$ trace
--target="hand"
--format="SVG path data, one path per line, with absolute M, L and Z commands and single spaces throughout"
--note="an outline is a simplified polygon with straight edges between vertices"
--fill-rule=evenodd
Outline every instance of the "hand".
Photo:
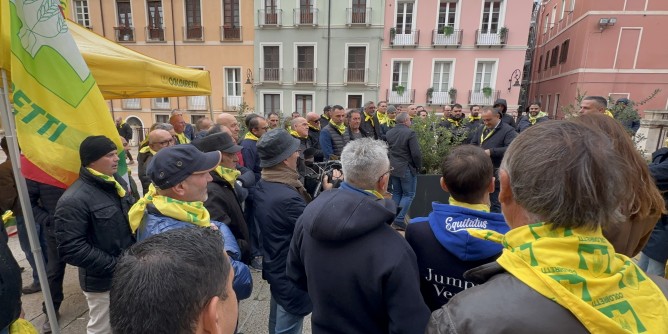
M 323 190 L 329 190 L 333 188 L 334 184 L 330 182 L 328 175 L 325 174 L 323 177 L 323 185 L 322 183 Z M 343 175 L 341 171 L 336 169 L 332 171 L 332 182 L 338 180 L 343 180 Z

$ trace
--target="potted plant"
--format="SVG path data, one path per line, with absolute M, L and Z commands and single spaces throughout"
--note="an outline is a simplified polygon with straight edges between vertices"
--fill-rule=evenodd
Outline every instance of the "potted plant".
M 443 27 L 443 31 L 442 33 L 446 36 L 451 36 L 454 32 L 454 27 L 450 26 L 445 26 Z
M 508 30 L 505 26 L 500 28 L 499 29 L 498 33 L 501 40 L 505 40 L 505 39 L 507 35 Z
M 395 87 L 395 90 L 399 96 L 403 96 L 405 89 L 405 87 L 401 85 L 399 85 Z
M 451 87 L 448 92 L 448 94 L 450 98 L 451 102 L 454 102 L 457 94 L 457 89 L 453 87 Z
M 482 92 L 485 97 L 487 98 L 491 97 L 492 93 L 492 88 L 488 86 L 487 86 L 483 88 L 482 87 Z
M 434 88 L 433 87 L 429 87 L 426 92 L 428 100 L 431 100 L 433 95 Z
M 396 33 L 396 29 L 397 28 L 393 27 L 389 29 L 390 37 L 390 44 L 393 44 Z

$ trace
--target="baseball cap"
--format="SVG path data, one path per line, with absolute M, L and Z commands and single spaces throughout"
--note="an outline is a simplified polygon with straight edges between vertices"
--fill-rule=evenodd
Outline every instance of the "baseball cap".
M 147 168 L 147 174 L 155 186 L 161 189 L 167 189 L 173 187 L 183 181 L 192 174 L 206 173 L 216 168 L 219 164 L 221 160 L 221 152 L 215 151 L 206 153 L 202 152 L 194 146 L 189 144 L 183 144 L 161 149 L 151 160 Z
M 230 135 L 224 132 L 218 132 L 220 133 L 215 133 L 196 140 L 191 143 L 202 152 L 206 152 L 221 151 L 227 153 L 236 153 L 242 150 L 242 146 L 236 144 Z

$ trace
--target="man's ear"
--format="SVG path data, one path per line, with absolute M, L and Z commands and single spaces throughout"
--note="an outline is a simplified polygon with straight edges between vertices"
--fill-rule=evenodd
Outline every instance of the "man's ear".
M 502 204 L 509 204 L 514 201 L 514 196 L 511 190 L 510 185 L 510 178 L 506 171 L 502 169 L 499 169 L 498 174 L 500 179 L 500 183 L 499 202 Z M 493 181 L 492 183 L 492 191 L 493 189 Z
M 171 188 L 173 193 L 174 192 L 177 195 L 181 195 L 185 194 L 185 190 L 184 187 L 183 182 L 182 182 Z
M 200 323 L 198 327 L 203 328 L 205 333 L 219 333 L 218 327 L 221 325 L 219 323 L 221 320 L 218 315 L 218 305 L 220 300 L 218 296 L 213 296 L 209 301 L 202 310 L 201 314 L 199 315 L 199 319 Z
M 493 193 L 495 189 L 495 183 L 496 177 L 493 176 L 491 180 L 489 185 L 488 186 L 487 192 L 489 193 Z
M 443 191 L 444 189 L 444 191 L 449 193 L 449 191 L 446 183 L 445 182 L 443 177 L 440 177 L 440 185 L 442 189 Z

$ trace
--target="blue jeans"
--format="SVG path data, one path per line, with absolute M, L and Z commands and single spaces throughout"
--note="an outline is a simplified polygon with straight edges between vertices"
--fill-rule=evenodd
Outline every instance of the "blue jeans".
M 270 300 L 270 309 L 268 329 L 269 329 L 269 334 L 301 334 L 303 326 L 303 316 L 295 315 L 288 312 L 280 305 L 275 300 L 273 295 Z
M 417 179 L 417 175 L 412 173 L 409 167 L 407 167 L 403 177 L 390 176 L 390 182 L 392 186 L 392 199 L 401 209 L 395 219 L 395 224 L 405 228 L 404 218 L 408 211 L 415 195 Z
M 662 263 L 653 259 L 652 259 L 643 253 L 641 253 L 640 258 L 638 262 L 638 266 L 644 271 L 648 274 L 663 277 L 665 276 L 665 272 L 666 262 Z
M 29 239 L 27 231 L 27 227 L 23 216 L 16 216 L 16 224 L 18 233 L 19 241 L 21 248 L 25 255 L 32 269 L 33 284 L 40 285 L 37 269 L 33 253 L 32 253 Z M 47 262 L 47 250 L 45 237 L 41 225 L 35 224 L 37 235 L 38 235 L 44 261 L 45 267 Z

